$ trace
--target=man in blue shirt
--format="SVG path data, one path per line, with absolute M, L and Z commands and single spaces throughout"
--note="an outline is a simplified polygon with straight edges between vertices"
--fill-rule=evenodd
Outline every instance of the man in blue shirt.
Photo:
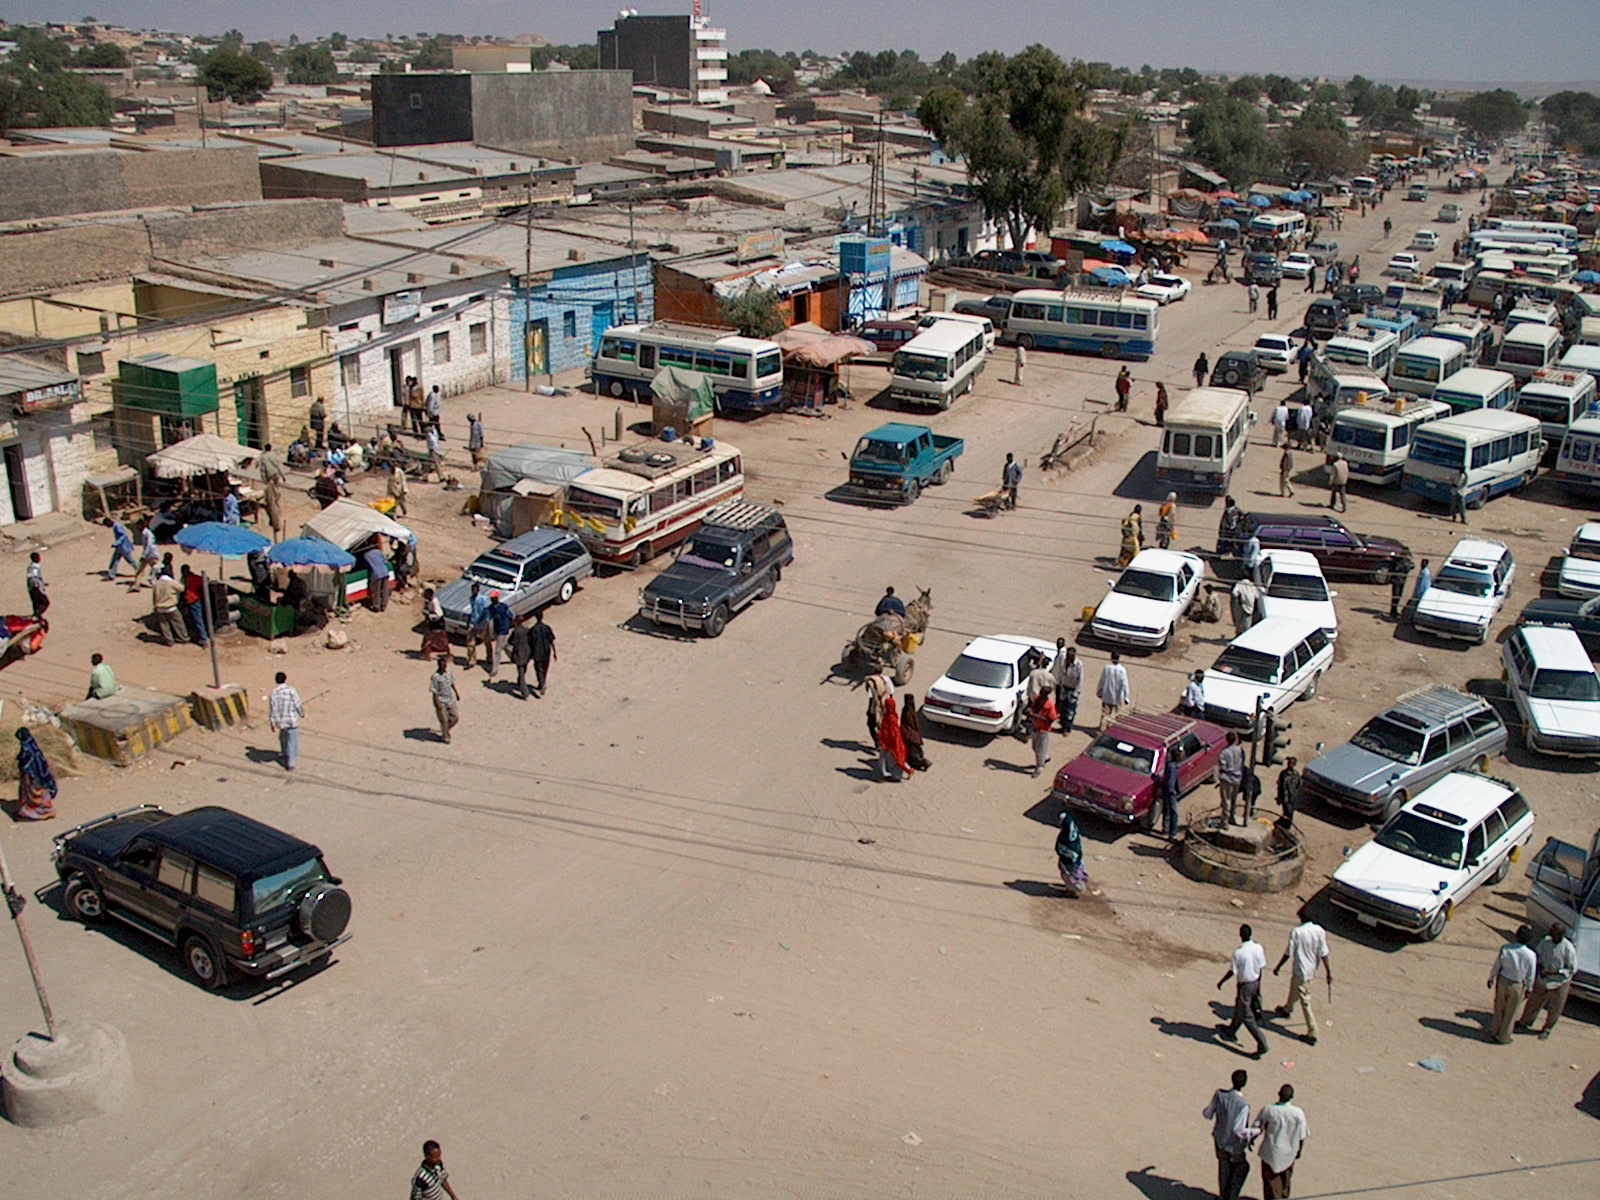
M 241 525 L 241 515 L 239 499 L 236 488 L 230 487 L 222 502 L 222 521 L 226 524 L 236 526 Z
M 137 574 L 138 566 L 133 554 L 133 544 L 128 530 L 119 520 L 107 519 L 113 534 L 112 557 L 105 573 L 108 580 L 115 580 L 119 563 L 124 558 Z
M 881 616 L 891 614 L 904 618 L 908 614 L 905 605 L 895 594 L 894 588 L 891 586 L 886 588 L 883 598 L 879 601 L 875 610 L 875 616 Z
M 490 601 L 488 597 L 483 595 L 479 584 L 473 582 L 470 595 L 466 636 L 467 668 L 472 667 L 476 661 L 477 647 L 481 638 L 487 643 L 490 626 L 488 615 Z
M 367 549 L 362 556 L 369 575 L 368 605 L 372 611 L 381 613 L 386 610 L 392 581 L 391 572 L 385 557 L 385 543 L 382 535 L 376 535 L 373 546 Z
M 487 613 L 492 633 L 488 657 L 488 675 L 492 678 L 496 675 L 501 659 L 505 655 L 507 641 L 514 620 L 511 608 L 500 599 L 500 592 L 496 590 L 490 592 L 490 602 Z

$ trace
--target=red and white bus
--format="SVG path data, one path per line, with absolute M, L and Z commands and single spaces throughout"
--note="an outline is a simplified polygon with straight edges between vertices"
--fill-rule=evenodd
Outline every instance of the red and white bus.
M 624 448 L 598 468 L 583 473 L 567 485 L 564 504 L 552 515 L 552 523 L 575 530 L 597 562 L 639 566 L 661 551 L 683 540 L 698 527 L 707 511 L 720 502 L 743 496 L 742 454 L 736 447 L 706 439 L 702 441 L 646 442 Z

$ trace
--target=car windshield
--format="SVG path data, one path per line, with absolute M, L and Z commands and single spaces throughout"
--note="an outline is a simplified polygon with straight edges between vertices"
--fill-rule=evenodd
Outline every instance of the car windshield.
M 737 547 L 722 541 L 703 537 L 695 537 L 685 547 L 679 556 L 678 562 L 710 568 L 732 569 L 736 567 L 738 556 Z
M 622 502 L 619 498 L 609 497 L 578 487 L 569 485 L 567 492 L 567 508 L 577 514 L 597 517 L 614 523 L 622 520 Z
M 1377 844 L 1393 851 L 1442 867 L 1457 869 L 1462 864 L 1464 843 L 1462 831 L 1425 818 L 1413 811 L 1403 811 L 1380 831 L 1375 840 Z
M 1491 582 L 1486 576 L 1476 573 L 1465 572 L 1455 568 L 1445 567 L 1433 582 L 1432 587 L 1446 591 L 1471 597 L 1482 598 L 1489 596 L 1491 591 Z
M 1420 764 L 1424 738 L 1423 731 L 1395 722 L 1381 715 L 1366 724 L 1351 740 L 1354 746 L 1404 764 L 1413 765 Z
M 901 352 L 896 354 L 893 361 L 893 374 L 905 378 L 935 381 L 942 381 L 948 378 L 949 358 Z
M 1305 601 L 1325 601 L 1329 599 L 1325 580 L 1320 576 L 1274 572 L 1267 590 L 1268 597 L 1286 600 Z
M 1143 599 L 1169 601 L 1176 597 L 1176 582 L 1172 577 L 1148 570 L 1127 570 L 1118 581 L 1114 589 L 1117 594 Z
M 1015 682 L 1013 664 L 977 658 L 963 654 L 952 665 L 945 674 L 949 679 L 972 686 L 999 689 L 1010 687 Z
M 474 561 L 465 573 L 468 579 L 486 586 L 499 587 L 516 587 L 521 576 L 518 571 L 501 563 L 480 559 Z
M 902 463 L 908 456 L 908 446 L 903 443 L 862 438 L 857 444 L 852 457 L 862 462 Z
M 1277 656 L 1236 646 L 1229 646 L 1218 658 L 1213 669 L 1219 673 L 1259 683 L 1279 683 L 1280 662 Z
M 1108 733 L 1098 737 L 1085 751 L 1086 756 L 1094 761 L 1147 776 L 1152 775 L 1154 768 L 1154 751 L 1123 741 Z
M 1600 701 L 1600 678 L 1592 671 L 1540 669 L 1536 672 L 1532 686 L 1529 691 L 1530 697 L 1543 700 L 1592 702 Z
M 296 894 L 315 882 L 331 879 L 320 859 L 310 859 L 293 867 L 255 881 L 251 888 L 252 912 L 259 916 L 285 904 Z

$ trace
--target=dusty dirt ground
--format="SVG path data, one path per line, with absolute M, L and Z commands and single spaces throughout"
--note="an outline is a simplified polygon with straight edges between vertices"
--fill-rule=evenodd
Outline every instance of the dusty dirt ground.
M 353 616 L 343 652 L 300 638 L 280 658 L 242 634 L 223 639 L 222 676 L 250 687 L 256 723 L 231 733 L 191 732 L 126 771 L 94 763 L 64 784 L 56 823 L 0 831 L 13 871 L 29 893 L 50 883 L 49 838 L 62 827 L 132 803 L 228 804 L 318 842 L 355 897 L 354 936 L 332 965 L 280 989 L 241 984 L 213 997 L 180 978 L 171 953 L 127 931 L 85 929 L 57 915 L 49 892 L 27 912 L 58 1014 L 121 1028 L 133 1052 L 137 1097 L 117 1114 L 52 1132 L 0 1127 L 10 1195 L 22 1200 L 189 1196 L 337 1198 L 402 1194 L 424 1138 L 440 1139 L 462 1200 L 499 1196 L 1066 1196 L 1194 1200 L 1214 1189 L 1215 1164 L 1201 1107 L 1235 1067 L 1248 1066 L 1253 1106 L 1292 1081 L 1311 1127 L 1295 1195 L 1482 1198 L 1592 1194 L 1600 1177 L 1593 1110 L 1600 1046 L 1593 1010 L 1575 1002 L 1552 1040 L 1483 1041 L 1493 951 L 1523 916 L 1522 872 L 1465 905 L 1439 942 L 1413 945 L 1328 917 L 1336 982 L 1318 1047 L 1297 1040 L 1298 1022 L 1269 1021 L 1270 1056 L 1253 1064 L 1212 1035 L 1231 995 L 1216 991 L 1240 921 L 1252 921 L 1273 963 L 1295 918 L 1296 895 L 1240 896 L 1184 879 L 1156 839 L 1084 826 L 1096 897 L 1068 903 L 1052 890 L 1054 810 L 1021 742 L 933 737 L 934 770 L 897 786 L 872 782 L 859 685 L 832 666 L 886 584 L 932 587 L 935 611 L 913 686 L 926 688 L 972 635 L 997 632 L 1076 637 L 1079 610 L 1103 594 L 1123 512 L 1154 500 L 1153 383 L 1185 388 L 1194 357 L 1295 327 L 1307 296 L 1289 283 L 1277 325 L 1248 316 L 1241 287 L 1204 287 L 1164 313 L 1160 356 L 1137 367 L 1133 416 L 1102 415 L 1100 451 L 1078 470 L 1043 477 L 1033 464 L 1074 413 L 1106 410 L 1115 365 L 1037 352 L 1019 389 L 1002 349 L 972 395 L 933 423 L 969 440 L 955 479 L 903 511 L 872 511 L 829 500 L 854 437 L 889 414 L 875 405 L 718 426 L 746 455 L 750 497 L 782 504 L 798 548 L 775 598 L 747 609 L 718 641 L 654 636 L 632 620 L 638 577 L 599 577 L 551 615 L 559 650 L 547 699 L 525 701 L 459 665 L 464 719 L 451 746 L 437 741 L 409 605 Z M 91 650 L 105 652 L 124 682 L 183 692 L 210 679 L 201 650 L 153 644 L 136 622 L 149 602 L 101 580 L 109 539 L 101 530 L 47 552 L 53 631 L 41 654 L 0 673 L 0 699 L 60 703 L 83 695 Z M 1339 742 L 1398 692 L 1429 681 L 1497 688 L 1499 649 L 1422 643 L 1387 622 L 1387 589 L 1339 582 L 1340 652 L 1318 698 L 1294 710 L 1296 753 Z M 613 402 L 497 391 L 450 401 L 446 427 L 459 458 L 465 412 L 483 407 L 492 442 L 565 441 L 611 426 Z M 1511 612 L 1537 593 L 1539 570 L 1586 514 L 1543 483 L 1475 514 L 1473 530 L 1510 541 L 1520 564 Z M 1495 769 L 1527 790 L 1544 836 L 1587 841 L 1600 810 L 1593 764 L 1551 765 L 1515 751 Z M 425 575 L 445 577 L 489 543 L 460 513 L 461 494 L 412 488 Z M 1222 626 L 1184 628 L 1171 652 L 1129 660 L 1136 703 L 1165 709 L 1226 639 Z M 1442 558 L 1457 534 L 1438 514 L 1353 487 L 1347 523 Z M 1373 275 L 1433 209 L 1394 202 L 1337 235 Z M 300 772 L 288 779 L 275 762 L 264 698 L 280 668 L 308 700 Z M 1290 383 L 1274 381 L 1257 401 L 1261 433 L 1235 489 L 1247 509 L 1318 504 L 1315 485 L 1280 503 L 1264 418 Z M 1302 817 L 1313 857 L 1298 896 L 1312 896 L 1365 829 L 1312 810 Z M 40 1024 L 18 946 L 4 934 L 0 1042 Z M 970 500 L 995 486 L 1007 450 L 1028 463 L 1020 511 L 982 520 Z M 1210 547 L 1218 506 L 1184 508 L 1179 544 Z M 24 606 L 23 555 L 2 572 L 12 608 Z M 1080 731 L 1054 742 L 1056 765 L 1087 744 Z M 855 394 L 870 398 L 883 374 L 857 368 Z

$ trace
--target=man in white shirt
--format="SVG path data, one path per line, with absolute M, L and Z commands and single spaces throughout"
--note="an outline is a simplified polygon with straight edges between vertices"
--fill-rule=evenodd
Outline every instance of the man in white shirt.
M 1285 964 L 1292 961 L 1291 983 L 1287 1001 L 1274 1012 L 1277 1017 L 1287 1018 L 1297 1002 L 1300 1006 L 1307 1024 L 1306 1042 L 1314 1046 L 1317 1042 L 1317 1025 L 1309 998 L 1309 986 L 1320 963 L 1326 971 L 1330 993 L 1332 984 L 1328 945 L 1324 929 L 1309 918 L 1305 910 L 1300 911 L 1301 924 L 1291 931 L 1285 952 L 1274 969 L 1274 976 L 1278 975 Z
M 1264 1107 L 1258 1112 L 1253 1132 L 1261 1138 L 1258 1149 L 1261 1159 L 1264 1200 L 1288 1200 L 1294 1166 L 1302 1152 L 1308 1129 L 1304 1111 L 1290 1103 L 1295 1095 L 1293 1085 L 1285 1084 L 1279 1088 L 1278 1102 Z
M 1537 958 L 1528 944 L 1532 937 L 1531 929 L 1525 925 L 1518 927 L 1515 941 L 1502 945 L 1486 985 L 1495 991 L 1494 1010 L 1490 1032 L 1494 1041 L 1500 1044 L 1510 1044 L 1518 1010 L 1527 992 L 1535 983 L 1538 973 Z
M 1047 693 L 1054 696 L 1055 679 L 1050 666 L 1051 661 L 1043 651 L 1033 651 L 1031 657 L 1031 665 L 1026 680 L 1026 695 L 1030 704 L 1041 694 Z
M 1252 927 L 1246 924 L 1239 927 L 1241 943 L 1233 953 L 1230 968 L 1216 985 L 1219 991 L 1231 977 L 1236 980 L 1236 995 L 1232 1018 L 1226 1026 L 1219 1026 L 1221 1039 L 1236 1043 L 1238 1029 L 1242 1023 L 1250 1032 L 1256 1043 L 1257 1049 L 1252 1057 L 1259 1060 L 1266 1054 L 1268 1046 L 1259 1026 L 1259 993 L 1261 977 L 1265 967 L 1264 949 L 1253 939 Z
M 1538 974 L 1517 1027 L 1521 1031 L 1531 1031 L 1533 1021 L 1542 1008 L 1546 1014 L 1544 1025 L 1538 1035 L 1541 1040 L 1547 1039 L 1563 1012 L 1577 964 L 1575 947 L 1567 937 L 1565 927 L 1559 923 L 1551 924 L 1549 932 L 1534 948 Z
M 1250 1109 L 1241 1092 L 1248 1081 L 1247 1072 L 1241 1069 L 1232 1072 L 1230 1088 L 1217 1090 L 1201 1115 L 1213 1122 L 1212 1134 L 1218 1165 L 1218 1195 L 1221 1200 L 1238 1200 L 1248 1176 L 1248 1163 L 1245 1157 L 1253 1132 L 1249 1122 Z
M 1282 401 L 1274 409 L 1271 417 L 1272 437 L 1272 446 L 1277 448 L 1285 437 L 1290 417 L 1289 409 L 1286 401 Z
M 1097 687 L 1097 695 L 1102 704 L 1102 714 L 1099 726 L 1102 730 L 1116 718 L 1123 707 L 1131 703 L 1131 686 L 1126 668 L 1120 664 L 1120 652 L 1112 650 L 1109 663 L 1103 668 Z
M 1075 722 L 1083 677 L 1083 667 L 1076 654 L 1076 648 L 1066 646 L 1065 638 L 1057 638 L 1057 654 L 1051 669 L 1055 684 L 1055 697 L 1061 732 L 1070 732 Z
M 1196 669 L 1185 685 L 1180 704 L 1180 711 L 1185 715 L 1197 719 L 1203 717 L 1205 704 L 1203 684 L 1204 680 L 1204 671 Z

